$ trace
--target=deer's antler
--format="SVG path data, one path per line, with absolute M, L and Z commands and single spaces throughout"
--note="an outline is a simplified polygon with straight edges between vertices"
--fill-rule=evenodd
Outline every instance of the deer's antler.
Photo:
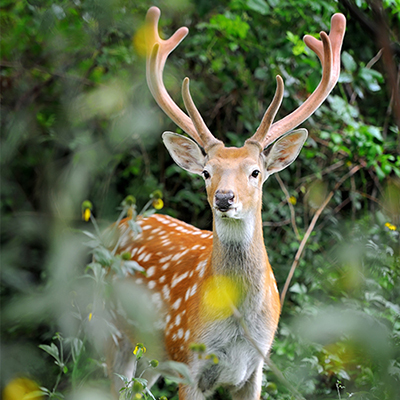
M 165 88 L 163 81 L 163 71 L 167 57 L 178 45 L 188 33 L 188 28 L 184 27 L 179 28 L 168 40 L 161 39 L 158 33 L 158 23 L 160 16 L 160 10 L 156 7 L 151 7 L 147 13 L 146 22 L 148 26 L 146 42 L 147 50 L 147 79 L 148 85 L 153 96 L 162 110 L 181 128 L 195 140 L 200 145 L 206 149 L 210 146 L 216 143 L 220 143 L 211 133 L 205 124 L 194 104 L 189 92 L 189 88 L 188 79 L 184 81 L 182 90 L 184 97 L 184 102 L 190 116 L 190 118 L 182 111 L 172 99 Z
M 317 88 L 301 106 L 290 114 L 269 126 L 264 120 L 270 118 L 267 112 L 256 132 L 251 139 L 258 140 L 263 147 L 265 147 L 287 132 L 295 128 L 315 112 L 330 93 L 337 82 L 340 74 L 340 54 L 346 26 L 346 20 L 343 14 L 334 14 L 331 20 L 331 30 L 329 36 L 324 32 L 320 32 L 321 41 L 309 35 L 304 36 L 304 41 L 308 47 L 316 53 L 322 65 L 323 69 L 322 78 Z
M 304 41 L 308 47 L 316 53 L 323 67 L 322 78 L 317 88 L 300 107 L 279 121 L 272 123 L 281 103 L 283 95 L 283 82 L 280 76 L 277 76 L 277 89 L 273 100 L 266 112 L 257 131 L 248 141 L 257 142 L 263 149 L 282 135 L 296 127 L 314 113 L 329 94 L 337 82 L 340 72 L 340 55 L 346 24 L 346 18 L 340 13 L 333 15 L 331 22 L 331 30 L 329 36 L 324 32 L 320 33 L 321 41 L 309 35 L 304 36 Z M 156 7 L 151 7 L 147 14 L 148 33 L 147 38 L 147 82 L 153 96 L 162 110 L 181 128 L 206 150 L 211 146 L 221 142 L 212 135 L 195 106 L 189 91 L 189 78 L 184 79 L 182 90 L 183 99 L 189 116 L 179 108 L 169 95 L 163 83 L 163 71 L 167 57 L 178 45 L 188 33 L 188 28 L 184 27 L 179 28 L 168 40 L 161 39 L 158 33 L 158 23 L 160 16 L 160 10 Z

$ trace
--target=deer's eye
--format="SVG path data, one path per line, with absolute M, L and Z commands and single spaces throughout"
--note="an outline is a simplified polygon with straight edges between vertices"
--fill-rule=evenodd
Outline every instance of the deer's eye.
M 209 179 L 210 177 L 210 173 L 208 171 L 204 170 L 202 173 L 205 179 Z
M 254 170 L 251 175 L 253 178 L 257 178 L 259 176 L 260 172 L 259 170 Z

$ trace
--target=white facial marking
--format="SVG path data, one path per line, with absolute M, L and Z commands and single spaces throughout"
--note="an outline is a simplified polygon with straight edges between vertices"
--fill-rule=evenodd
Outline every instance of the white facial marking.
M 215 219 L 215 224 L 216 232 L 219 238 L 222 243 L 239 243 L 250 244 L 253 238 L 255 227 L 255 220 L 254 216 L 249 215 L 239 219 L 229 218 L 222 218 L 217 216 Z

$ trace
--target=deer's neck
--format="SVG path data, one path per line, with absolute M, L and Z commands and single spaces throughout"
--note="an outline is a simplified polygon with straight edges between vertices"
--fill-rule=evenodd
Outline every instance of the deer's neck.
M 228 219 L 214 218 L 213 243 L 212 264 L 213 272 L 217 274 L 240 276 L 246 276 L 249 280 L 258 279 L 259 275 L 263 273 L 267 258 L 263 238 L 261 216 L 249 216 L 249 218 L 243 219 Z

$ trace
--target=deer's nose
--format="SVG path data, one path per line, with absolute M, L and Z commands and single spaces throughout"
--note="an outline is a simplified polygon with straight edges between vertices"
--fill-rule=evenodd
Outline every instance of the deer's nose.
M 234 202 L 234 198 L 235 196 L 232 190 L 217 190 L 215 194 L 215 204 L 218 209 L 223 212 L 228 211 L 231 206 Z

